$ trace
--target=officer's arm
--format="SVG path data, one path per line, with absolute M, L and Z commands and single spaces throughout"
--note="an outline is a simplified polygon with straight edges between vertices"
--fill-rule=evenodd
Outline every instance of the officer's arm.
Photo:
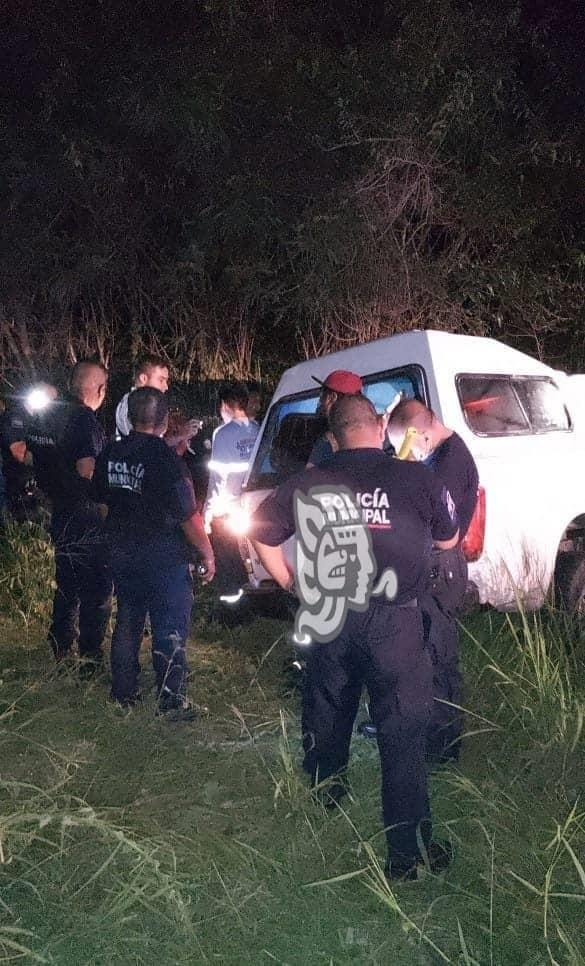
M 9 449 L 12 456 L 16 461 L 20 463 L 24 463 L 26 459 L 27 452 L 26 441 L 15 441 L 10 444 Z
M 92 480 L 95 469 L 95 458 L 91 457 L 85 457 L 76 461 L 76 470 L 79 476 L 83 478 L 83 479 Z
M 294 577 L 288 566 L 281 546 L 270 546 L 256 541 L 252 541 L 253 545 L 264 568 L 283 590 L 289 590 L 294 582 Z
M 441 483 L 437 476 L 428 469 L 424 468 L 430 492 L 433 509 L 431 521 L 431 535 L 435 549 L 441 550 L 449 550 L 457 545 L 459 538 L 459 523 L 454 502 L 449 491 L 445 485 Z M 451 537 L 445 537 L 449 533 L 453 533 Z
M 283 590 L 291 590 L 294 585 L 294 576 L 288 565 L 282 548 L 284 544 L 295 532 L 294 495 L 297 489 L 297 477 L 292 477 L 259 505 L 252 517 L 248 534 L 248 539 L 252 544 L 264 568 Z
M 189 544 L 196 549 L 202 558 L 207 571 L 203 578 L 203 582 L 210 582 L 213 578 L 215 574 L 215 560 L 213 550 L 210 542 L 205 530 L 202 518 L 200 513 L 197 510 L 193 515 L 181 524 L 182 529 L 186 539 Z
M 446 550 L 450 549 L 454 547 L 458 544 L 459 538 L 459 530 L 458 528 L 454 536 L 454 537 L 449 540 L 434 540 L 434 548 L 441 550 Z
M 166 444 L 174 450 L 181 442 L 188 442 L 197 435 L 201 427 L 200 421 L 193 418 L 185 421 L 180 425 L 175 433 L 171 435 L 165 435 L 164 439 Z

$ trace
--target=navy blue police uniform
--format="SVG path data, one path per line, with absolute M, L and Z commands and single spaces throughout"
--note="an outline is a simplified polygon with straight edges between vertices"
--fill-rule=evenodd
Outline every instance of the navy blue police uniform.
M 454 432 L 437 447 L 425 462 L 447 488 L 453 500 L 459 522 L 459 545 L 447 551 L 434 550 L 432 554 L 429 583 L 421 599 L 425 635 L 433 663 L 434 702 L 429 731 L 428 755 L 432 761 L 457 760 L 460 751 L 462 723 L 461 700 L 461 680 L 459 668 L 458 635 L 456 616 L 463 604 L 468 582 L 468 570 L 461 543 L 469 527 L 476 504 L 479 478 L 475 462 L 468 448 L 459 435 Z
M 157 436 L 132 431 L 129 435 L 108 445 L 97 462 L 95 480 L 98 499 L 108 507 L 106 532 L 117 597 L 117 620 L 112 640 L 112 696 L 122 704 L 133 704 L 138 695 L 139 654 L 146 618 L 149 614 L 152 632 L 152 658 L 161 705 L 167 708 L 180 707 L 186 686 L 188 669 L 185 651 L 193 601 L 193 589 L 189 565 L 192 553 L 180 526 L 197 512 L 192 482 L 184 462 Z
M 57 447 L 68 417 L 73 413 L 71 404 L 58 401 L 52 401 L 47 408 L 37 413 L 28 415 L 25 424 L 25 441 L 27 449 L 31 456 L 34 470 L 35 482 L 41 494 L 47 495 L 50 491 L 56 467 L 60 459 Z
M 23 407 L 18 407 L 4 414 L 2 419 L 0 444 L 5 481 L 6 503 L 10 513 L 19 523 L 27 520 L 36 521 L 38 517 L 38 508 L 35 475 L 32 466 L 18 460 L 13 455 L 10 448 L 14 443 L 26 442 L 26 438 L 30 417 Z
M 103 528 L 95 497 L 93 482 L 80 476 L 75 466 L 79 460 L 90 458 L 96 460 L 105 443 L 105 434 L 93 410 L 76 401 L 55 402 L 46 413 L 29 422 L 26 437 L 27 446 L 31 452 L 38 482 L 50 501 L 52 509 L 50 531 L 55 550 L 56 584 L 49 640 L 58 661 L 70 655 L 79 627 L 78 640 L 79 655 L 90 663 L 100 665 L 102 657 L 102 648 L 111 610 L 112 583 L 103 540 Z
M 303 698 L 304 767 L 315 784 L 333 776 L 343 776 L 348 763 L 350 742 L 363 684 L 367 686 L 381 760 L 383 813 L 393 873 L 409 869 L 420 856 L 417 840 L 417 827 L 427 845 L 432 832 L 428 797 L 425 753 L 432 698 L 432 673 L 429 655 L 425 648 L 418 597 L 424 590 L 433 540 L 450 540 L 458 527 L 448 508 L 448 496 L 436 478 L 423 466 L 388 459 L 380 449 L 359 449 L 333 454 L 325 466 L 312 468 L 292 477 L 262 503 L 252 521 L 251 538 L 273 547 L 281 544 L 295 532 L 294 493 L 298 490 L 306 494 L 314 486 L 347 487 L 352 493 L 370 532 L 378 577 L 390 566 L 397 575 L 398 592 L 393 601 L 372 596 L 365 612 L 349 611 L 340 635 L 328 643 L 315 643 L 309 648 Z

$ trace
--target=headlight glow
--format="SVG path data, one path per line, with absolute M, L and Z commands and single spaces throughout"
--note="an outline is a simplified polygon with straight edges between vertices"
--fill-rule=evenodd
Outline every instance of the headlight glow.
M 249 529 L 251 520 L 251 516 L 248 510 L 240 506 L 230 508 L 229 517 L 229 528 L 235 535 L 242 536 L 246 535 Z

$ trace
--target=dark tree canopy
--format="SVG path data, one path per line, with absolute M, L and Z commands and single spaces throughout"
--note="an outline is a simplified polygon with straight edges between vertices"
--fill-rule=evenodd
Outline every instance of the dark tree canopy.
M 140 0 L 23 0 L 3 8 L 0 64 L 1 158 L 0 363 L 6 377 L 19 368 L 58 365 L 90 352 L 123 368 L 143 349 L 164 353 L 184 378 L 264 375 L 267 379 L 305 353 L 319 352 L 412 327 L 435 327 L 492 335 L 572 370 L 585 365 L 583 302 L 585 195 L 583 187 L 583 14 L 576 2 L 472 3 L 455 0 L 204 0 Z

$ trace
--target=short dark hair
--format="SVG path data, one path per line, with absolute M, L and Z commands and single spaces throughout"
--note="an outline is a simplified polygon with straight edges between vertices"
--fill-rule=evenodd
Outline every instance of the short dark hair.
M 225 385 L 219 392 L 219 404 L 225 404 L 242 409 L 245 409 L 248 404 L 249 398 L 249 393 L 245 384 L 237 382 L 233 382 Z
M 135 390 L 128 395 L 128 416 L 132 426 L 141 425 L 151 428 L 163 425 L 168 415 L 168 404 L 165 394 L 159 390 L 151 387 L 143 387 Z
M 344 441 L 348 430 L 351 429 L 371 427 L 377 424 L 379 417 L 373 404 L 368 398 L 360 394 L 354 395 L 343 395 L 335 402 L 329 414 L 329 428 L 339 443 Z
M 69 381 L 69 388 L 72 395 L 76 396 L 78 395 L 86 377 L 91 370 L 96 368 L 100 369 L 106 376 L 108 371 L 101 361 L 97 359 L 81 359 L 76 362 L 71 371 Z
M 253 394 L 261 394 L 262 392 L 261 384 L 257 381 L 251 380 L 247 380 L 245 384 L 249 395 Z
M 141 375 L 147 375 L 153 368 L 165 368 L 169 369 L 169 364 L 163 357 L 151 354 L 140 356 L 136 361 L 134 367 L 134 379 L 137 379 Z

